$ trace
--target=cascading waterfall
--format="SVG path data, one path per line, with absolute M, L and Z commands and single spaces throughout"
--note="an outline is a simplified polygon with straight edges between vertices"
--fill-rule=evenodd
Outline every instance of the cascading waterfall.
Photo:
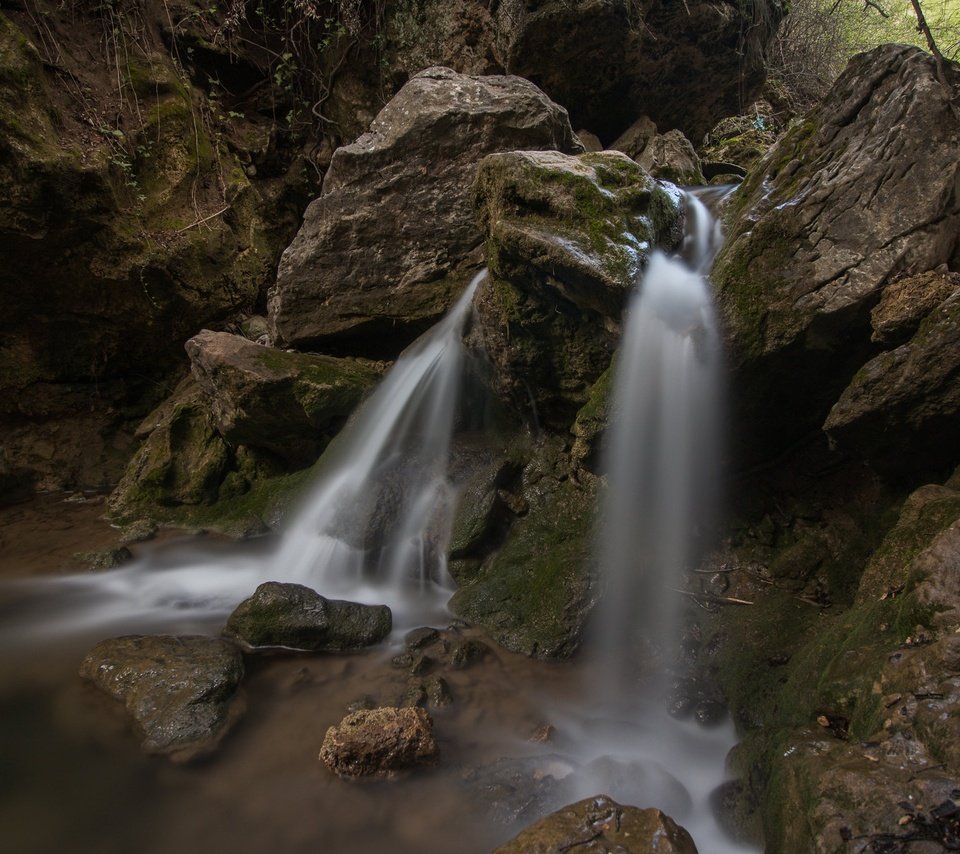
M 86 574 L 18 583 L 19 611 L 4 628 L 18 638 L 65 635 L 84 630 L 199 630 L 216 624 L 263 581 L 298 582 L 331 596 L 348 595 L 352 600 L 391 605 L 396 628 L 443 618 L 450 588 L 446 567 L 446 549 L 456 493 L 447 478 L 447 462 L 468 358 L 461 337 L 475 291 L 486 272 L 477 275 L 445 318 L 403 353 L 372 397 L 360 409 L 329 451 L 321 478 L 275 549 L 264 554 L 230 548 L 225 555 L 192 544 L 151 551 L 122 569 L 100 574 Z M 35 602 L 40 613 L 32 614 L 29 603 Z
M 647 652 L 669 660 L 678 633 L 678 597 L 675 590 L 683 572 L 691 564 L 696 533 L 709 527 L 716 496 L 719 422 L 719 340 L 705 274 L 719 246 L 720 232 L 705 205 L 695 194 L 685 193 L 687 231 L 680 258 L 654 253 L 628 309 L 623 338 L 616 364 L 605 458 L 608 486 L 602 510 L 598 553 L 603 592 L 594 620 L 601 689 L 615 695 L 623 690 L 633 656 L 622 652 L 644 646 Z

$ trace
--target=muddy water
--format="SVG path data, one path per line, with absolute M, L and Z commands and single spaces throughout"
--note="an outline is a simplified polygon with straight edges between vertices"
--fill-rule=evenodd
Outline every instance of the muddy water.
M 441 754 L 439 765 L 387 781 L 348 781 L 335 778 L 317 758 L 326 728 L 340 721 L 352 703 L 367 695 L 380 705 L 397 704 L 410 683 L 409 672 L 391 665 L 391 658 L 404 648 L 400 631 L 382 647 L 364 654 L 248 658 L 244 687 L 246 714 L 212 759 L 185 768 L 142 753 L 121 706 L 80 681 L 76 671 L 85 652 L 101 637 L 135 631 L 219 633 L 223 619 L 186 615 L 144 625 L 142 615 L 106 628 L 78 629 L 55 639 L 23 641 L 29 616 L 74 606 L 70 597 L 39 604 L 14 584 L 0 587 L 0 850 L 19 852 L 283 852 L 487 852 L 544 813 L 580 797 L 606 792 L 626 803 L 663 807 L 691 830 L 703 854 L 743 850 L 724 841 L 702 806 L 710 790 L 722 780 L 723 757 L 733 734 L 672 722 L 663 730 L 659 711 L 637 698 L 618 722 L 600 721 L 584 696 L 585 664 L 537 662 L 499 649 L 461 671 L 439 666 L 432 672 L 448 681 L 454 704 L 431 711 Z M 54 539 L 40 518 L 57 519 L 62 505 L 26 510 L 0 527 L 21 551 L 13 565 L 23 574 L 59 567 L 58 556 L 96 549 L 104 530 L 94 514 L 80 513 Z M 504 758 L 521 758 L 535 766 L 522 781 L 508 775 L 507 786 L 477 785 L 476 771 Z M 252 542 L 230 547 L 207 539 L 202 548 L 222 564 L 236 548 L 238 560 L 265 545 Z M 592 775 L 578 770 L 604 754 L 626 763 L 619 771 L 594 764 Z M 552 776 L 562 781 L 549 799 L 536 800 L 543 781 Z M 549 743 L 529 741 L 546 724 L 555 728 Z M 176 556 L 179 544 L 139 547 Z M 516 784 L 516 798 L 501 796 Z M 461 628 L 448 636 L 473 633 Z

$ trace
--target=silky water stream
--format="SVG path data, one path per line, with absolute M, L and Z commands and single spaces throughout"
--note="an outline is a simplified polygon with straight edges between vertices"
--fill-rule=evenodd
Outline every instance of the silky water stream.
M 466 670 L 444 672 L 455 703 L 432 711 L 442 758 L 439 767 L 389 782 L 351 783 L 332 777 L 315 757 L 325 730 L 365 695 L 386 706 L 400 700 L 408 677 L 390 664 L 408 628 L 450 623 L 445 552 L 457 490 L 447 466 L 454 429 L 462 426 L 463 380 L 471 367 L 461 339 L 478 276 L 446 318 L 407 351 L 329 451 L 319 479 L 279 542 L 232 544 L 186 540 L 143 550 L 131 564 L 111 572 L 9 582 L 0 589 L 0 704 L 0 846 L 10 851 L 305 851 L 484 852 L 544 813 L 577 798 L 606 793 L 623 803 L 660 806 L 690 830 L 702 854 L 745 851 L 725 838 L 708 805 L 709 794 L 725 780 L 724 759 L 735 739 L 731 724 L 706 728 L 667 715 L 664 681 L 637 669 L 637 660 L 669 660 L 678 633 L 677 578 L 694 559 L 693 542 L 711 515 L 716 483 L 719 346 L 704 276 L 719 242 L 716 227 L 701 200 L 686 195 L 688 234 L 680 259 L 655 254 L 631 304 L 616 368 L 613 418 L 606 449 L 609 483 L 595 550 L 606 588 L 583 655 L 566 665 L 537 662 L 499 650 Z M 217 633 L 227 613 L 266 580 L 302 582 L 329 596 L 391 605 L 395 627 L 391 643 L 364 655 L 249 659 L 245 688 L 248 713 L 214 759 L 183 768 L 141 755 L 118 708 L 76 679 L 76 667 L 85 650 L 100 638 L 131 632 Z M 532 743 L 529 736 L 549 725 L 555 734 L 548 744 Z

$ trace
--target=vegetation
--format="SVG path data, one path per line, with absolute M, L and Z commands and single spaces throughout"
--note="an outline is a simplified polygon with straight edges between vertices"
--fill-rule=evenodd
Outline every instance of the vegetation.
M 889 42 L 907 43 L 930 49 L 930 41 L 918 24 L 916 8 L 920 8 L 935 46 L 946 59 L 960 59 L 960 0 L 923 0 L 922 4 L 906 0 L 795 0 L 769 50 L 771 79 L 783 87 L 791 108 L 797 112 L 805 111 L 824 95 L 851 56 L 879 44 Z

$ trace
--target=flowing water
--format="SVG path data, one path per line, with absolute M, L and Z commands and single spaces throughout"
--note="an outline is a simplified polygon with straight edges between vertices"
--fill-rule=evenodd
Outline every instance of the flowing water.
M 709 519 L 716 480 L 717 338 L 704 277 L 720 237 L 704 204 L 686 196 L 689 233 L 679 260 L 654 255 L 629 311 L 617 364 L 614 415 L 607 451 L 610 474 L 599 557 L 607 582 L 591 650 L 574 663 L 548 664 L 497 651 L 467 671 L 446 673 L 456 703 L 433 713 L 443 758 L 442 766 L 390 783 L 352 784 L 332 777 L 315 758 L 324 730 L 342 717 L 348 704 L 369 693 L 381 704 L 397 703 L 408 677 L 389 665 L 405 628 L 450 622 L 445 555 L 457 490 L 446 465 L 464 401 L 462 383 L 470 368 L 460 339 L 477 279 L 445 320 L 408 350 L 327 454 L 320 479 L 279 543 L 170 542 L 141 552 L 130 566 L 112 572 L 16 582 L 0 592 L 5 653 L 0 658 L 4 774 L 0 774 L 0 821 L 17 851 L 315 850 L 484 852 L 561 803 L 604 792 L 625 803 L 659 806 L 691 830 L 702 854 L 746 850 L 724 838 L 706 802 L 725 777 L 724 759 L 735 738 L 730 723 L 707 729 L 666 715 L 663 695 L 634 678 L 638 646 L 653 645 L 662 656 L 676 637 L 678 575 L 694 559 L 697 534 Z M 249 712 L 214 760 L 190 769 L 141 756 L 115 707 L 75 679 L 78 660 L 93 641 L 127 631 L 218 632 L 227 613 L 263 580 L 300 581 L 328 595 L 391 605 L 396 629 L 389 645 L 363 655 L 251 660 L 245 685 Z M 484 775 L 500 760 L 522 771 L 531 790 L 506 795 Z M 528 737 L 548 723 L 554 730 L 549 744 L 532 744 Z M 490 822 L 490 810 L 516 818 L 516 824 Z

